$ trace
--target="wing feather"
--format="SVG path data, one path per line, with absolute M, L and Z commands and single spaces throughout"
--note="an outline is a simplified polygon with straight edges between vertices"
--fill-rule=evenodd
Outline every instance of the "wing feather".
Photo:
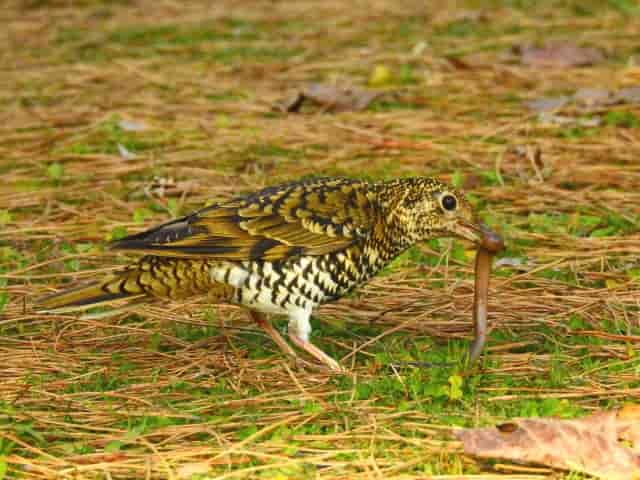
M 377 214 L 374 192 L 366 182 L 346 179 L 325 178 L 290 183 L 267 188 L 258 192 L 203 209 L 192 214 L 138 234 L 127 237 L 113 244 L 113 248 L 161 256 L 184 257 L 204 257 L 222 260 L 236 261 L 259 260 L 277 261 L 300 255 L 319 255 L 343 249 L 369 234 L 373 229 Z

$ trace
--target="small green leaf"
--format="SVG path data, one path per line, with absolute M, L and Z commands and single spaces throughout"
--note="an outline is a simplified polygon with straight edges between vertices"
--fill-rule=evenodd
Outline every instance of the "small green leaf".
M 6 456 L 2 455 L 1 457 L 0 455 L 0 480 L 3 480 L 6 476 L 7 470 L 7 466 L 8 468 Z
M 12 221 L 13 219 L 12 215 L 9 210 L 0 210 L 0 226 L 4 226 Z
M 308 401 L 304 403 L 303 412 L 306 414 L 313 414 L 318 413 L 322 411 L 322 405 L 317 402 Z
M 461 376 L 457 375 L 453 375 L 448 378 L 448 381 L 452 388 L 460 388 L 463 384 L 463 380 Z
M 463 244 L 456 242 L 455 242 L 451 250 L 451 258 L 458 261 L 462 262 L 466 262 L 467 260 L 466 254 L 465 252 L 465 248 Z
M 132 427 L 126 432 L 125 437 L 128 440 L 133 440 L 135 439 L 145 432 L 147 426 L 143 423 Z
M 71 271 L 79 271 L 81 267 L 81 265 L 79 259 L 75 258 L 67 261 L 65 263 L 66 268 Z
M 369 398 L 372 393 L 372 388 L 370 385 L 362 383 L 358 383 L 355 389 L 356 391 L 356 396 L 358 400 L 364 400 Z
M 591 237 L 605 237 L 614 235 L 618 231 L 618 227 L 614 226 L 610 226 L 608 227 L 600 228 L 595 230 L 591 232 Z
M 231 122 L 229 116 L 225 114 L 217 114 L 215 118 L 215 127 L 219 129 L 227 128 L 230 124 Z
M 90 251 L 93 247 L 94 246 L 93 244 L 89 242 L 84 242 L 86 243 L 77 243 L 76 242 L 75 247 L 78 253 L 86 253 Z
M 457 170 L 453 173 L 451 181 L 454 187 L 459 188 L 463 187 L 463 175 L 461 171 Z
M 300 449 L 298 446 L 292 445 L 287 445 L 284 450 L 284 454 L 290 457 L 294 457 L 298 453 Z
M 167 208 L 170 214 L 174 217 L 178 217 L 180 214 L 180 207 L 176 199 L 174 198 L 169 198 L 167 202 Z
M 448 397 L 449 395 L 450 400 L 458 400 L 462 398 L 463 394 L 462 390 L 463 380 L 461 376 L 457 375 L 452 375 L 447 379 L 450 385 L 449 392 Z
M 63 165 L 58 162 L 53 162 L 47 169 L 47 173 L 50 178 L 54 180 L 59 180 L 63 177 L 64 173 L 64 169 Z
M 640 280 L 640 268 L 634 268 L 627 271 L 627 275 L 635 281 Z
M 612 126 L 626 128 L 634 128 L 640 126 L 640 119 L 636 115 L 631 112 L 627 111 L 609 111 L 606 116 L 605 119 L 607 125 Z
M 116 452 L 121 450 L 124 444 L 125 443 L 119 440 L 113 440 L 105 445 L 104 450 L 106 452 Z
M 149 348 L 154 351 L 158 351 L 161 340 L 161 335 L 157 332 L 156 332 L 151 336 L 149 344 Z
M 274 431 L 271 436 L 271 440 L 285 440 L 289 438 L 291 436 L 292 432 L 290 429 L 285 426 L 281 426 Z
M 0 291 L 0 313 L 2 313 L 9 299 L 8 293 L 6 291 L 2 291 L 1 293 Z M 0 287 L 5 287 L 7 283 L 7 279 L 0 279 Z
M 250 425 L 238 431 L 238 436 L 240 440 L 243 440 L 250 437 L 252 435 L 256 433 L 257 433 L 258 429 L 256 425 Z
M 144 223 L 146 219 L 150 218 L 153 214 L 149 209 L 145 208 L 136 208 L 133 215 L 134 222 L 139 223 L 137 224 L 142 224 Z
M 417 78 L 413 70 L 413 67 L 409 64 L 404 64 L 400 66 L 399 79 L 400 84 L 417 84 L 418 82 Z
M 111 231 L 106 237 L 107 242 L 108 241 L 113 241 L 118 240 L 127 236 L 128 234 L 127 228 L 124 226 L 115 226 Z
M 16 424 L 16 432 L 21 436 L 29 436 L 36 440 L 39 444 L 45 444 L 46 442 L 44 437 L 41 433 L 34 429 L 32 423 L 28 422 L 23 423 Z

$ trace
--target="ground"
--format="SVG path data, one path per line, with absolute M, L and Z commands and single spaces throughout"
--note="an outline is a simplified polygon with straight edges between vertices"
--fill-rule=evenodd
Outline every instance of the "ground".
M 584 87 L 619 90 L 640 83 L 639 12 L 635 1 L 336 1 L 255 1 L 233 2 L 8 0 L 3 8 L 0 48 L 0 363 L 0 478 L 317 478 L 328 479 L 493 478 L 584 478 L 579 475 L 465 457 L 454 437 L 455 428 L 492 425 L 516 416 L 576 416 L 619 405 L 640 395 L 639 316 L 640 106 L 631 104 L 565 108 L 561 117 L 540 118 L 524 102 L 572 93 Z M 315 313 L 313 340 L 350 369 L 345 377 L 295 369 L 240 308 L 208 305 L 206 298 L 138 307 L 134 313 L 84 321 L 75 315 L 34 314 L 33 298 L 117 267 L 128 259 L 107 250 L 107 242 L 215 201 L 281 181 L 319 174 L 381 179 L 428 174 L 463 187 L 483 220 L 503 233 L 508 247 L 491 281 L 489 347 L 480 364 L 469 370 L 462 361 L 471 336 L 473 247 L 458 240 L 438 239 L 411 249 L 362 290 Z M 313 81 L 374 88 L 387 92 L 364 111 L 333 114 L 309 107 L 295 115 L 273 110 L 273 103 Z M 519 64 L 518 47 L 552 40 L 600 48 L 606 57 L 592 66 L 552 68 Z M 412 367 L 405 362 L 433 362 Z

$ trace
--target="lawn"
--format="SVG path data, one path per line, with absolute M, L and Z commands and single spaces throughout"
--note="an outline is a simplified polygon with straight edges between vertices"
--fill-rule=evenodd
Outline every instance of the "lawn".
M 640 8 L 633 0 L 341 1 L 113 1 L 9 0 L 3 8 L 0 48 L 0 424 L 0 479 L 220 478 L 277 479 L 584 479 L 584 475 L 465 456 L 454 432 L 461 427 L 490 426 L 515 417 L 548 416 L 571 418 L 637 401 L 640 393 L 640 101 L 604 102 L 574 99 L 555 112 L 532 109 L 527 102 L 593 89 L 619 91 L 640 85 Z M 491 278 L 489 346 L 480 363 L 468 369 L 463 360 L 472 336 L 473 246 L 460 240 L 436 239 L 410 249 L 355 294 L 319 309 L 313 317 L 313 341 L 348 368 L 347 376 L 294 368 L 241 308 L 209 304 L 204 296 L 182 303 L 153 303 L 113 317 L 91 319 L 34 313 L 33 299 L 124 265 L 130 258 L 108 250 L 108 242 L 236 194 L 308 175 L 342 175 L 377 180 L 416 175 L 434 176 L 463 188 L 482 219 L 502 233 L 508 246 Z M 379 89 L 383 94 L 364 111 L 333 113 L 311 106 L 296 114 L 278 111 L 273 104 L 314 81 Z M 550 40 L 597 48 L 603 55 L 591 65 L 561 67 L 524 62 L 523 50 Z M 284 330 L 287 320 L 275 317 L 275 326 Z

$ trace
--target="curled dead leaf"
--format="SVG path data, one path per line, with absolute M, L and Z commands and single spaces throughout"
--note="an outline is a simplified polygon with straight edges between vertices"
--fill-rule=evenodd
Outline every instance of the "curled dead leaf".
M 526 101 L 525 104 L 530 110 L 536 113 L 551 112 L 559 110 L 565 106 L 569 101 L 569 97 L 565 96 L 560 96 L 556 97 L 547 97 Z
M 616 101 L 609 90 L 600 88 L 582 88 L 574 92 L 573 99 L 577 104 L 588 107 L 593 107 L 609 105 L 613 104 Z
M 636 87 L 632 87 L 624 88 L 615 93 L 614 97 L 616 101 L 620 103 L 635 104 L 640 104 L 640 86 Z
M 515 52 L 520 54 L 520 60 L 522 64 L 534 67 L 551 68 L 566 68 L 587 66 L 602 62 L 606 58 L 600 49 L 592 47 L 583 47 L 567 42 L 556 42 L 546 44 L 542 46 L 527 45 L 516 47 Z
M 364 89 L 356 87 L 343 87 L 335 85 L 314 83 L 307 86 L 304 90 L 299 92 L 276 103 L 275 108 L 281 111 L 292 113 L 299 111 L 305 101 L 309 101 L 320 106 L 326 111 L 332 112 L 359 111 L 365 110 L 370 104 L 374 100 L 382 94 L 381 92 Z
M 625 480 L 640 478 L 640 405 L 630 405 L 618 411 L 598 412 L 578 420 L 565 420 L 553 418 L 534 418 L 515 420 L 490 428 L 465 429 L 457 433 L 458 438 L 462 441 L 464 452 L 481 458 L 496 458 L 520 462 L 540 464 L 559 469 L 579 471 L 597 477 L 609 480 Z
M 568 106 L 572 106 L 579 107 L 581 111 L 591 111 L 618 104 L 640 104 L 640 87 L 630 87 L 615 91 L 597 87 L 580 88 L 572 95 L 568 96 L 544 97 L 525 101 L 524 105 L 534 113 L 547 114 L 559 111 Z

